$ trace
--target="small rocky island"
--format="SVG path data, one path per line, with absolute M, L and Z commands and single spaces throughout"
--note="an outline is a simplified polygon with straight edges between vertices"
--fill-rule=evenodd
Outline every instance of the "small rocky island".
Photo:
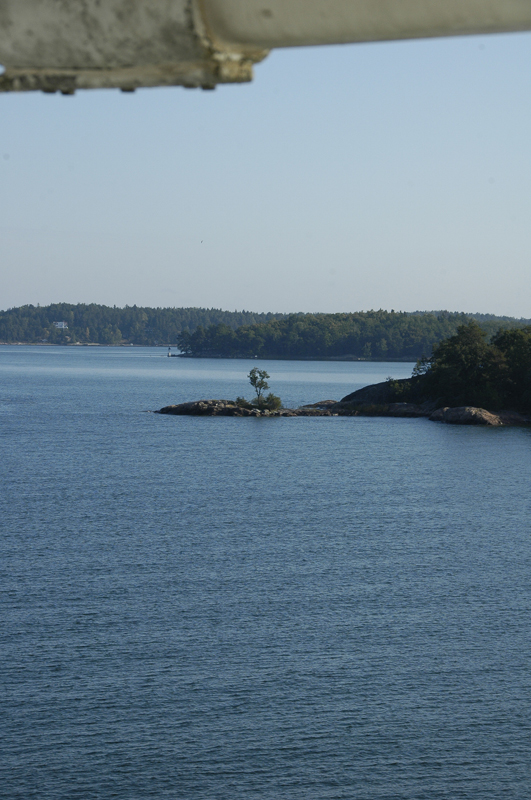
M 155 413 L 174 415 L 251 417 L 312 417 L 357 416 L 403 417 L 407 418 L 424 417 L 432 421 L 456 424 L 494 426 L 520 425 L 531 424 L 531 418 L 515 412 L 508 411 L 493 413 L 484 409 L 468 406 L 435 408 L 432 403 L 415 404 L 404 402 L 381 402 L 381 394 L 389 386 L 387 382 L 363 388 L 339 401 L 327 400 L 293 409 L 282 408 L 274 410 L 242 407 L 234 401 L 218 399 L 201 400 L 166 406 Z M 370 402 L 371 392 L 377 398 L 380 402 Z
M 423 417 L 433 421 L 452 424 L 481 425 L 493 427 L 531 424 L 531 327 L 508 331 L 500 330 L 489 344 L 485 334 L 475 322 L 459 327 L 457 334 L 439 344 L 431 357 L 419 360 L 411 378 L 398 380 L 392 379 L 357 390 L 338 401 L 326 400 L 293 409 L 283 408 L 279 397 L 266 393 L 268 373 L 254 366 L 248 377 L 256 395 L 250 402 L 241 397 L 232 400 L 202 400 L 167 406 L 156 412 L 162 414 L 209 416 L 264 417 L 352 416 Z

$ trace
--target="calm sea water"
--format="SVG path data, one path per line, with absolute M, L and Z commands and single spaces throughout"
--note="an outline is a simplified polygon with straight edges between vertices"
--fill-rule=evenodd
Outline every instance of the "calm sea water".
M 174 402 L 247 393 L 246 375 L 253 364 L 269 370 L 271 388 L 289 405 L 334 398 L 380 379 L 409 376 L 412 365 L 388 364 L 168 360 L 163 349 L 0 347 L 2 682 L 0 726 L 3 747 L 0 797 L 47 800 L 145 800 L 150 797 L 189 800 L 403 800 L 528 798 L 530 794 L 531 748 L 531 573 L 530 512 L 531 430 L 444 426 L 424 420 L 344 418 L 257 419 L 164 417 L 143 412 Z

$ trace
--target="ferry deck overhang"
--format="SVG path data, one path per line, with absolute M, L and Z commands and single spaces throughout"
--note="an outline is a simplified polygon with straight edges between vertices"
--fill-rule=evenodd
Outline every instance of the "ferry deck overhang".
M 141 87 L 180 85 L 185 87 L 211 89 L 219 84 L 244 82 L 252 80 L 254 64 L 260 61 L 274 48 L 493 33 L 531 30 L 531 0 L 0 0 L 0 92 L 37 90 L 70 94 L 79 89 L 116 88 L 129 92 Z

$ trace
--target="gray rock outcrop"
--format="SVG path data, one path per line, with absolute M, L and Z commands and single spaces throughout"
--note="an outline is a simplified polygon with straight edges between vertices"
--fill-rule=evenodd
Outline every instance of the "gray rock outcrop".
M 395 393 L 389 381 L 383 382 L 367 386 L 353 392 L 341 399 L 340 403 L 368 404 L 387 404 L 392 403 L 395 398 Z M 407 385 L 411 383 L 411 379 L 400 379 L 393 382 L 396 385 Z
M 427 403 L 418 405 L 411 403 L 376 403 L 372 401 L 359 402 L 360 397 L 375 397 L 379 394 L 361 393 L 365 390 L 360 390 L 347 397 L 355 396 L 358 402 L 353 402 L 327 400 L 294 409 L 283 408 L 273 411 L 266 409 L 248 408 L 237 405 L 234 401 L 209 399 L 183 403 L 164 407 L 154 413 L 173 415 L 254 417 L 277 417 L 368 416 L 413 418 L 424 417 L 432 421 L 465 425 L 481 425 L 493 427 L 513 425 L 525 425 L 531 423 L 531 418 L 512 411 L 492 413 L 484 409 L 470 406 L 456 407 L 445 407 L 434 409 L 433 404 Z M 365 387 L 370 390 L 376 387 Z
M 217 400 L 211 399 L 183 403 L 164 407 L 154 413 L 173 415 L 216 416 L 251 417 L 282 417 L 305 416 L 331 416 L 329 411 L 316 408 L 288 409 L 282 409 L 271 411 L 267 409 L 249 408 L 239 406 L 235 402 L 227 400 Z
M 468 406 L 461 407 L 445 407 L 435 410 L 429 417 L 430 421 L 442 422 L 452 424 L 480 425 L 489 426 L 500 426 L 504 424 L 502 420 L 498 414 L 494 414 L 484 409 Z

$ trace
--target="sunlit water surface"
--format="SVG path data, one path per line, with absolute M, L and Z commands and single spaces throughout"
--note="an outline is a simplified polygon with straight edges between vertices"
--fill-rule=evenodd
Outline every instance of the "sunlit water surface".
M 1 636 L 3 773 L 0 779 L 0 797 L 46 800 L 137 800 L 175 798 L 184 800 L 493 799 L 529 797 L 531 755 L 530 580 L 531 430 L 447 426 L 423 420 L 362 418 L 259 419 L 166 417 L 143 412 L 185 400 L 248 394 L 246 375 L 252 365 L 269 370 L 271 388 L 288 406 L 338 398 L 366 384 L 412 373 L 409 364 L 182 360 L 166 358 L 164 349 L 118 348 L 0 347 L 1 514 L 3 627 Z

